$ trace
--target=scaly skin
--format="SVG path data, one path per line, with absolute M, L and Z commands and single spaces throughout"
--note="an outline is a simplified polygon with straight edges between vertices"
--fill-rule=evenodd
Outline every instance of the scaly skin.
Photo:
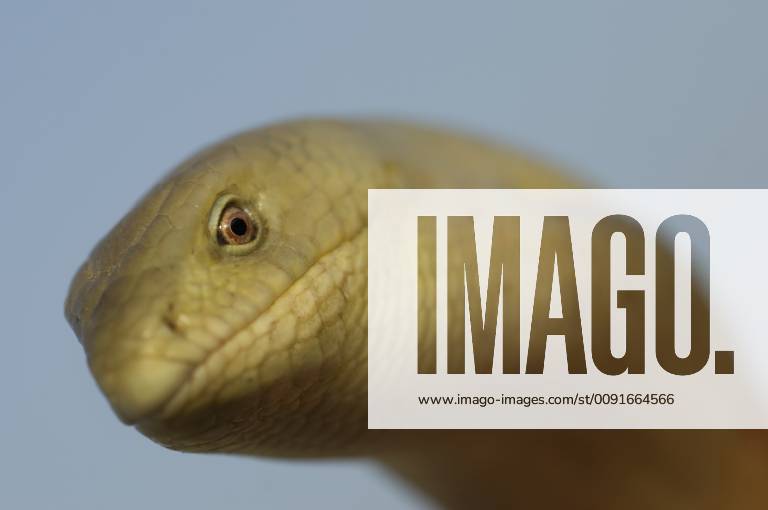
M 765 508 L 768 465 L 763 435 L 755 432 L 701 431 L 368 431 L 366 427 L 367 229 L 367 189 L 388 187 L 441 188 L 569 187 L 573 184 L 547 168 L 507 151 L 466 137 L 410 125 L 356 121 L 313 120 L 287 123 L 238 135 L 204 151 L 169 174 L 100 242 L 74 279 L 66 305 L 66 315 L 85 348 L 90 369 L 119 417 L 159 443 L 177 450 L 301 457 L 374 455 L 447 507 L 592 508 Z M 229 193 L 258 211 L 263 234 L 256 248 L 244 254 L 220 245 L 210 225 L 217 199 Z

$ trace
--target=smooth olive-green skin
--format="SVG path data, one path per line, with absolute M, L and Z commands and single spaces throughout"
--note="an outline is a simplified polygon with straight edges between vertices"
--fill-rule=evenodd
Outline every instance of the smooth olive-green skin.
M 742 431 L 368 431 L 366 423 L 367 339 L 367 189 L 372 188 L 468 188 L 573 187 L 572 181 L 513 152 L 456 134 L 393 122 L 310 120 L 291 122 L 243 133 L 209 148 L 178 167 L 150 191 L 96 247 L 71 284 L 65 314 L 85 348 L 90 369 L 118 416 L 161 444 L 177 450 L 301 457 L 374 455 L 449 508 L 767 508 L 768 452 L 763 432 Z M 221 244 L 215 232 L 222 195 L 234 197 L 259 217 L 260 239 L 245 250 Z

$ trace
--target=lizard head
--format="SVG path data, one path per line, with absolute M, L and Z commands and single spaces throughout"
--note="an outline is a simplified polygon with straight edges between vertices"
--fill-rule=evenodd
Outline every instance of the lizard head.
M 366 348 L 366 189 L 382 185 L 383 168 L 348 131 L 333 124 L 310 124 L 298 126 L 289 124 L 239 135 L 209 149 L 181 165 L 156 186 L 97 245 L 72 282 L 65 308 L 67 317 L 85 349 L 90 370 L 118 416 L 158 442 L 175 449 L 289 454 L 293 451 L 324 451 L 365 428 Z

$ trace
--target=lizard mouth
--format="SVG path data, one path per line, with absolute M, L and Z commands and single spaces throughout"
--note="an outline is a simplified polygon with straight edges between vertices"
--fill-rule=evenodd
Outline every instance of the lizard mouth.
M 118 355 L 114 349 L 99 349 L 94 359 L 89 360 L 92 373 L 121 421 L 128 425 L 147 426 L 194 414 L 203 409 L 250 395 L 262 387 L 268 387 L 272 381 L 286 376 L 287 361 L 282 358 L 298 343 L 312 337 L 322 325 L 317 313 L 324 295 L 337 289 L 323 276 L 340 252 L 349 252 L 355 242 L 365 238 L 365 229 L 361 229 L 351 240 L 342 242 L 325 252 L 289 285 L 269 298 L 259 309 L 251 311 L 216 334 L 206 331 L 209 336 L 205 341 L 198 340 L 193 350 L 188 332 L 161 318 L 162 328 L 157 333 L 169 338 L 156 339 L 155 345 L 185 345 L 184 356 L 172 357 L 138 351 Z M 108 328 L 101 328 L 105 338 L 95 338 L 93 344 L 116 344 L 114 337 L 107 342 Z M 133 342 L 116 342 L 125 345 Z
M 102 371 L 91 368 L 100 387 L 106 396 L 112 408 L 123 423 L 131 425 L 157 416 L 171 397 L 177 392 L 192 371 L 193 365 L 187 362 L 156 357 L 150 358 L 136 358 L 114 370 Z
M 143 419 L 154 419 L 165 420 L 177 415 L 191 413 L 210 404 L 220 404 L 229 399 L 243 397 L 263 386 L 268 386 L 273 379 L 280 379 L 286 375 L 288 368 L 262 365 L 250 367 L 251 376 L 246 376 L 241 372 L 226 370 L 250 353 L 253 359 L 269 358 L 270 362 L 277 363 L 280 353 L 284 354 L 302 341 L 300 330 L 306 331 L 303 336 L 310 337 L 322 326 L 317 314 L 319 304 L 334 287 L 323 288 L 315 285 L 310 292 L 306 290 L 321 278 L 327 267 L 340 252 L 347 250 L 368 233 L 363 227 L 350 240 L 342 242 L 330 249 L 311 265 L 286 288 L 275 294 L 267 304 L 250 317 L 245 317 L 225 334 L 213 339 L 212 346 L 200 359 L 173 370 L 176 381 L 163 393 L 164 397 Z M 298 308 L 315 315 L 301 316 L 297 309 L 297 303 L 303 303 Z M 217 373 L 215 382 L 210 378 Z

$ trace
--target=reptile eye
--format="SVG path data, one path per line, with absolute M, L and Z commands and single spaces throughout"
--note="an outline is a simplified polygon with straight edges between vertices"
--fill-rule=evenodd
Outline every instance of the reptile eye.
M 247 211 L 235 205 L 230 205 L 223 210 L 220 217 L 218 227 L 218 234 L 219 242 L 223 244 L 236 245 L 242 245 L 247 244 L 254 240 L 258 234 L 258 228 L 253 219 Z
M 268 231 L 265 225 L 264 219 L 259 212 L 258 203 L 232 194 L 222 194 L 216 198 L 210 209 L 207 226 L 209 239 L 218 245 L 218 250 L 228 255 L 246 255 L 262 244 Z

